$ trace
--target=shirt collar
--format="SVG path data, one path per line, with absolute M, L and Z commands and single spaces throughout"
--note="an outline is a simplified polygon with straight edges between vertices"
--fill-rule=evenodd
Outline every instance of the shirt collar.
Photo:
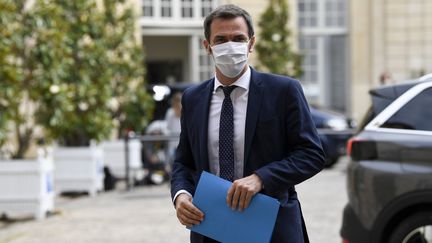
M 238 78 L 235 82 L 230 85 L 235 85 L 242 88 L 247 91 L 249 89 L 251 74 L 251 70 L 249 66 L 248 68 L 244 74 Z M 220 86 L 224 86 L 217 78 L 215 74 L 214 88 L 213 92 L 214 91 L 215 93 Z

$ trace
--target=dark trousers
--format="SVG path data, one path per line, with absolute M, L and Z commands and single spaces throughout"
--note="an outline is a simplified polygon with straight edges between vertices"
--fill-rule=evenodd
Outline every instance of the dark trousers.
M 220 243 L 220 242 L 207 237 L 201 235 L 193 232 L 191 233 L 190 242 L 193 243 Z

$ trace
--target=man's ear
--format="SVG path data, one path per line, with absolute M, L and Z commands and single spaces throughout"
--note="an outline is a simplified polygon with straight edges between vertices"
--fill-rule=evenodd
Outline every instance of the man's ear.
M 210 54 L 211 56 L 211 51 L 210 44 L 207 39 L 204 39 L 202 42 L 202 44 L 207 52 L 209 56 Z
M 253 52 L 256 39 L 256 37 L 254 36 L 250 39 L 249 44 L 249 53 L 252 53 Z

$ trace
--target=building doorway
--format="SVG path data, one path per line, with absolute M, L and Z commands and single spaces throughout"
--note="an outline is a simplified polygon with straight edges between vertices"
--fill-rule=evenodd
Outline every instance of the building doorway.
M 171 84 L 183 81 L 183 66 L 181 60 L 171 60 L 167 61 L 148 61 L 146 65 L 147 67 L 146 79 L 149 84 Z

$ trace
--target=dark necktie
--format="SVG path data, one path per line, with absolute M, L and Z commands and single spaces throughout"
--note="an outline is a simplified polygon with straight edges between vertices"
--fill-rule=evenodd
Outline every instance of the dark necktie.
M 229 181 L 233 181 L 234 175 L 234 129 L 233 106 L 232 101 L 230 97 L 231 92 L 238 86 L 225 86 L 227 87 L 222 87 L 225 97 L 223 101 L 221 112 L 220 120 L 219 135 L 219 153 L 220 173 L 220 177 Z

